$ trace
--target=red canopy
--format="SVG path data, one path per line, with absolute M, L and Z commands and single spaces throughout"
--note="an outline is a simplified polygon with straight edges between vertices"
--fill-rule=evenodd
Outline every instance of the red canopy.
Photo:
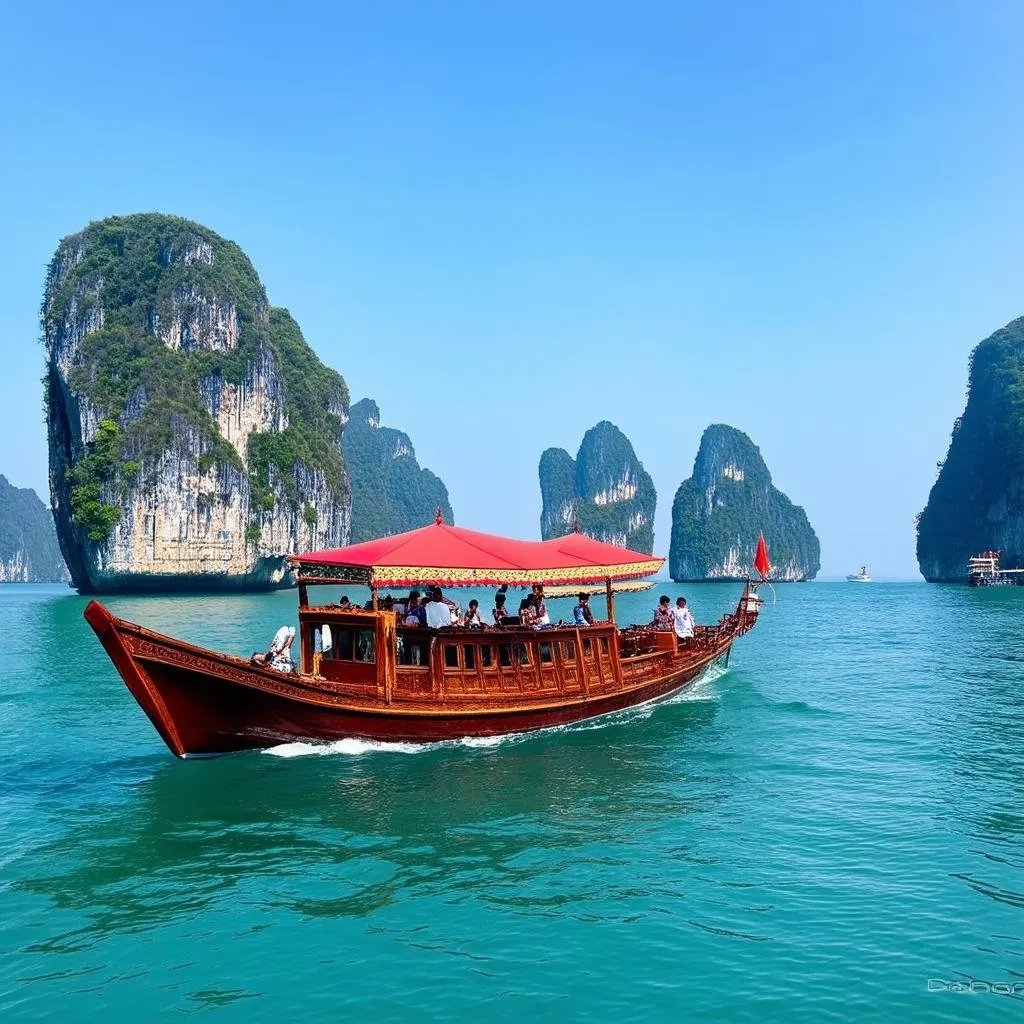
M 611 545 L 577 533 L 544 542 L 515 540 L 444 524 L 439 522 L 413 531 L 333 550 L 292 556 L 290 560 L 304 583 L 352 582 L 376 587 L 428 585 L 448 586 L 481 585 L 584 584 L 647 576 L 659 571 L 665 559 Z

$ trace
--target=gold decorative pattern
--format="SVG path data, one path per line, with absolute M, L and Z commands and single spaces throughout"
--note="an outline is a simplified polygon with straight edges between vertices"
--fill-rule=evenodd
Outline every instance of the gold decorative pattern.
M 614 581 L 650 575 L 657 572 L 663 565 L 664 559 L 658 558 L 645 561 L 608 566 L 584 566 L 535 570 L 514 569 L 506 570 L 497 569 L 445 568 L 417 566 L 377 566 L 372 569 L 372 586 L 408 586 L 432 583 L 441 586 L 506 585 L 542 585 L 600 583 L 610 578 Z

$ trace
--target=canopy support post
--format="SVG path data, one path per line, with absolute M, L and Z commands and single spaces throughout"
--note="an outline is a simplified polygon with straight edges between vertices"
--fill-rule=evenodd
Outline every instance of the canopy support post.
M 606 577 L 606 594 L 608 619 L 613 625 L 615 621 L 614 606 L 614 598 L 611 577 Z
M 298 584 L 299 602 L 299 607 L 306 607 L 308 604 L 308 592 L 306 583 L 300 579 Z
M 371 584 L 371 606 L 373 611 L 375 612 L 379 610 L 378 601 L 378 592 L 376 586 Z

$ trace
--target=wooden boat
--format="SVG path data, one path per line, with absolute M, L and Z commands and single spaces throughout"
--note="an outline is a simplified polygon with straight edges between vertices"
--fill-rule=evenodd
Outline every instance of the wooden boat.
M 733 641 L 755 625 L 761 601 L 749 580 L 734 611 L 685 640 L 649 626 L 615 626 L 613 586 L 617 580 L 655 573 L 664 560 L 607 545 L 578 534 L 546 542 L 511 541 L 440 523 L 384 540 L 293 558 L 299 581 L 299 670 L 286 673 L 234 656 L 198 647 L 115 617 L 98 601 L 91 601 L 84 613 L 128 688 L 172 752 L 181 757 L 211 755 L 301 740 L 326 741 L 349 737 L 401 741 L 429 741 L 529 731 L 584 720 L 671 695 L 701 676 L 710 665 L 728 657 Z M 609 620 L 586 625 L 426 628 L 402 625 L 378 598 L 382 587 L 592 584 L 602 578 L 606 585 Z M 311 584 L 369 584 L 373 596 L 370 610 L 309 603 Z M 333 642 L 327 653 L 316 650 L 326 624 Z

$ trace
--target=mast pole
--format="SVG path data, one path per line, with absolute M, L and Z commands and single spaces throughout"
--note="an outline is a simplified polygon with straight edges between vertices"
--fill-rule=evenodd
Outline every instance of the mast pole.
M 613 625 L 615 621 L 614 606 L 614 598 L 611 577 L 606 577 L 606 595 L 608 619 Z

